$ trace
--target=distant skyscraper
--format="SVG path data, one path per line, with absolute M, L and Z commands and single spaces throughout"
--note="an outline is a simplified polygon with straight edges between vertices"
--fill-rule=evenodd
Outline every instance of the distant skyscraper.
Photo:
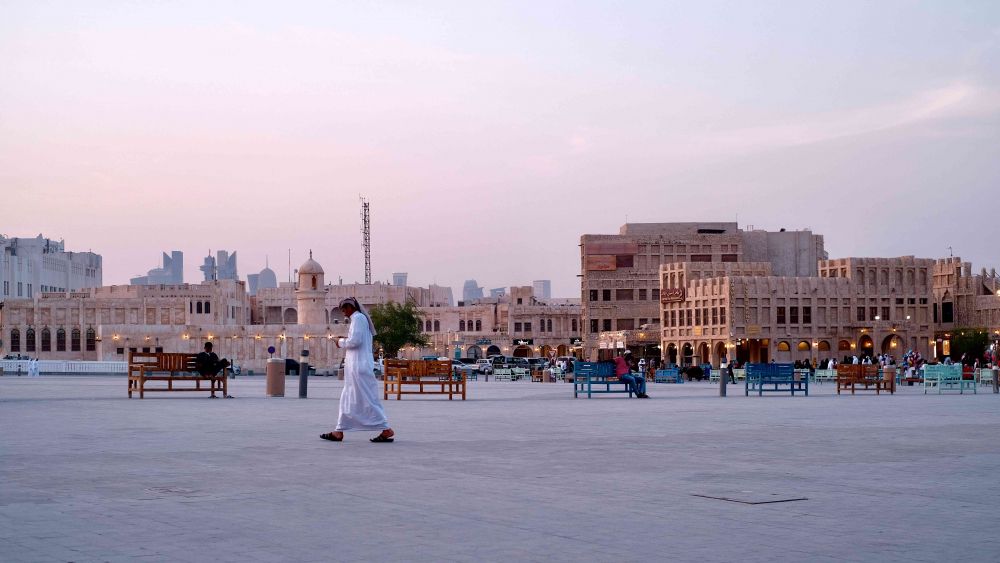
M 204 281 L 210 281 L 223 279 L 238 280 L 237 261 L 237 253 L 234 251 L 231 255 L 226 251 L 219 250 L 216 257 L 209 255 L 204 258 L 203 264 L 200 268 L 204 275 Z
M 499 298 L 503 297 L 506 293 L 506 288 L 500 287 L 502 288 L 496 288 L 490 289 L 490 298 Z
M 169 257 L 165 251 L 162 255 L 162 267 L 149 270 L 146 276 L 140 276 L 131 278 L 130 285 L 154 285 L 165 284 L 174 285 L 183 283 L 183 252 L 179 251 L 172 251 Z
M 394 286 L 404 287 L 407 285 L 408 277 L 408 273 L 392 273 Z
M 465 282 L 463 288 L 463 300 L 465 303 L 469 303 L 476 299 L 480 299 L 484 297 L 483 288 L 479 286 L 476 280 L 471 279 L 466 281 Z
M 250 295 L 256 295 L 260 289 L 278 288 L 275 272 L 267 266 L 257 274 L 248 274 L 247 281 L 248 291 Z
M 534 296 L 539 299 L 547 299 L 551 298 L 551 280 L 535 280 L 533 283 L 533 288 Z

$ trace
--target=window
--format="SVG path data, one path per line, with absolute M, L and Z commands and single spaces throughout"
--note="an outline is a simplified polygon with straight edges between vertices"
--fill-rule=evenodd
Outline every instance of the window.
M 692 326 L 692 322 L 693 316 L 692 311 L 691 309 L 687 309 L 685 314 L 686 320 L 686 326 Z
M 17 282 L 17 293 L 18 297 L 24 296 L 23 295 L 23 289 L 22 282 L 18 281 L 20 282 Z
M 726 325 L 726 308 L 722 307 L 720 309 L 720 324 L 725 325 Z
M 634 319 L 617 319 L 617 330 L 633 330 L 635 327 Z
M 205 302 L 204 306 L 204 310 L 205 314 L 209 314 L 211 313 L 211 309 L 210 302 Z
M 611 323 L 612 323 L 611 319 L 604 319 L 602 324 L 604 332 L 605 331 L 610 331 L 611 329 Z
M 718 308 L 713 307 L 711 310 L 712 324 L 717 326 L 718 322 Z
M 571 319 L 571 333 L 576 334 L 578 330 L 578 322 L 576 318 L 572 318 L 574 319 Z
M 615 299 L 618 301 L 630 301 L 634 300 L 634 293 L 632 289 L 616 289 Z
M 881 320 L 886 321 L 886 320 L 890 320 L 890 308 L 885 306 L 884 305 L 881 309 Z
M 699 308 L 694 310 L 694 319 L 695 325 L 701 325 L 702 323 L 701 309 Z
M 17 328 L 10 331 L 10 351 L 15 352 L 20 352 L 20 332 Z
M 62 328 L 58 328 L 56 335 L 56 351 L 62 352 L 66 351 L 66 331 Z
M 689 257 L 691 262 L 711 262 L 713 257 L 709 254 L 693 254 Z
M 120 347 L 116 348 L 116 354 L 119 355 L 123 355 L 124 353 L 124 349 L 123 347 Z
M 809 349 L 809 343 L 805 341 L 800 341 L 797 345 L 797 350 L 801 352 L 802 351 L 808 351 Z
M 515 322 L 514 325 L 514 333 L 518 333 L 522 332 L 522 323 L 520 322 Z
M 311 289 L 316 291 L 317 287 L 317 276 L 312 274 L 311 279 Z
M 599 327 L 599 321 L 596 319 L 591 319 L 590 324 L 590 332 L 593 333 L 597 333 L 599 330 L 598 325 Z
M 199 314 L 203 314 L 203 306 L 202 302 L 198 301 L 196 307 L 196 313 Z
M 950 323 L 954 322 L 954 314 L 953 303 L 949 302 L 945 302 L 941 304 L 941 323 Z
M 616 268 L 630 268 L 634 267 L 634 255 L 616 255 Z
M 606 290 L 602 290 L 602 300 L 605 301 L 611 301 L 611 290 L 609 289 L 604 289 Z
M 28 328 L 26 332 L 26 346 L 25 348 L 26 352 L 36 352 L 36 334 L 33 328 Z
M 530 322 L 525 322 L 524 325 L 524 332 L 528 333 L 533 331 L 532 330 L 532 323 Z
M 459 325 L 459 331 L 460 331 L 464 332 L 466 329 L 466 324 L 465 320 L 460 320 Z
M 796 306 L 792 306 L 790 309 L 790 324 L 799 324 L 799 308 Z
M 777 324 L 786 324 L 786 311 L 785 307 L 777 307 L 777 321 L 776 319 Z
M 802 320 L 803 324 L 811 324 L 812 320 L 811 319 L 811 306 L 804 306 L 802 309 Z
M 476 320 L 475 323 L 475 329 L 477 332 L 482 330 L 482 325 L 481 320 Z
M 553 320 L 549 319 L 545 322 L 547 322 L 547 332 L 553 332 L 552 321 Z
M 439 320 L 435 320 L 434 323 L 434 330 L 435 332 L 439 332 L 440 330 L 440 322 Z
M 539 332 L 545 332 L 546 322 L 545 324 L 545 319 L 540 319 L 539 324 Z
M 872 306 L 870 307 L 869 308 L 869 320 L 873 321 L 878 314 L 878 308 L 873 306 Z
M 189 302 L 189 312 L 190 314 L 194 314 L 194 304 L 193 302 Z
M 857 321 L 864 321 L 865 319 L 865 308 L 861 306 L 860 306 L 858 307 L 857 308 Z
M 41 352 L 51 352 L 51 332 L 47 327 L 42 329 L 41 336 Z
M 79 352 L 81 348 L 81 334 L 79 328 L 73 328 L 71 332 L 71 351 Z
M 904 299 L 902 298 L 896 298 L 895 300 L 895 304 L 898 305 L 903 305 L 904 303 Z
M 736 254 L 723 254 L 721 257 L 721 261 L 724 262 L 736 262 L 738 261 L 737 256 Z
M 647 324 L 648 323 L 648 319 L 646 318 L 639 318 L 638 320 L 638 324 L 639 328 L 642 328 L 642 326 Z
M 928 303 L 928 299 L 926 298 L 920 298 L 919 300 L 919 304 L 924 305 L 925 305 Z
M 96 334 L 93 328 L 88 328 L 86 334 L 86 350 L 91 352 L 96 350 Z
M 594 302 L 594 301 L 598 301 L 598 290 L 589 290 L 589 301 Z
M 643 301 L 647 300 L 647 296 L 648 292 L 647 289 L 639 289 L 638 292 L 638 300 Z
M 660 297 L 660 290 L 659 288 L 655 288 L 651 290 L 652 300 L 657 301 L 659 301 Z
M 523 298 L 518 297 L 516 303 L 519 305 L 523 304 Z
M 789 343 L 785 341 L 782 341 L 777 344 L 777 350 L 781 352 L 786 352 L 790 351 L 790 347 Z

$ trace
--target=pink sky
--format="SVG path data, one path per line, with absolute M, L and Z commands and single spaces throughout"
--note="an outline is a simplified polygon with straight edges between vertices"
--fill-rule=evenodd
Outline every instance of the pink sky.
M 731 220 L 766 228 L 808 228 L 825 235 L 830 255 L 948 255 L 948 248 L 979 266 L 997 265 L 1000 124 L 1000 18 L 993 2 L 953 2 L 918 6 L 862 3 L 727 6 L 640 2 L 616 9 L 578 2 L 484 7 L 476 3 L 364 4 L 294 3 L 275 10 L 270 3 L 232 5 L 208 3 L 61 5 L 9 1 L 0 10 L 0 190 L 4 205 L 3 234 L 65 238 L 71 250 L 93 249 L 105 257 L 105 283 L 120 283 L 157 265 L 161 250 L 184 250 L 190 282 L 207 250 L 237 250 L 242 276 L 262 269 L 265 255 L 284 280 L 287 248 L 293 249 L 293 268 L 311 249 L 333 279 L 362 280 L 358 194 L 366 194 L 373 208 L 373 268 L 377 280 L 405 270 L 414 284 L 440 283 L 459 289 L 468 277 L 488 288 L 552 279 L 556 296 L 578 296 L 579 235 L 615 231 L 624 222 Z

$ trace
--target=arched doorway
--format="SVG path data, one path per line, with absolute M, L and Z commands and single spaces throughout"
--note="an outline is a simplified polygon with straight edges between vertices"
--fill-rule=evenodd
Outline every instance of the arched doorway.
M 682 365 L 686 366 L 692 364 L 694 353 L 692 345 L 689 343 L 684 343 L 681 350 Z
M 477 360 L 482 358 L 482 349 L 478 346 L 470 346 L 466 351 L 467 357 Z
M 721 368 L 722 363 L 724 360 L 728 361 L 726 346 L 724 342 L 720 342 L 715 345 L 715 351 L 716 367 Z
M 528 346 L 521 345 L 523 346 L 518 346 L 514 348 L 513 353 L 513 357 L 522 357 L 527 358 L 532 357 L 531 352 L 532 354 L 532 349 Z
M 290 308 L 284 311 L 283 316 L 283 323 L 288 324 L 297 324 L 297 310 Z
M 699 350 L 698 356 L 699 364 L 708 364 L 710 361 L 710 351 L 708 343 L 701 343 L 698 348 Z
M 789 342 L 785 341 L 779 341 L 776 346 L 775 358 L 777 362 L 786 363 L 791 362 L 791 348 Z
M 554 357 L 555 353 L 554 348 L 548 345 L 545 345 L 540 348 L 540 357 L 547 359 Z
M 564 357 L 568 356 L 569 352 L 569 349 L 567 345 L 559 345 L 556 350 L 556 354 L 560 357 Z
M 903 349 L 904 345 L 903 339 L 898 334 L 891 334 L 884 339 L 882 343 L 882 353 L 896 356 L 905 352 Z
M 495 345 L 492 345 L 487 348 L 486 354 L 488 358 L 489 357 L 501 355 L 501 351 L 499 347 Z
M 665 359 L 666 363 L 676 365 L 678 352 L 677 348 L 675 344 L 672 343 L 667 346 L 667 351 Z
M 821 352 L 828 352 L 831 350 L 831 346 L 829 342 L 830 341 L 820 340 L 818 346 L 818 351 Z
M 869 335 L 865 334 L 859 339 L 858 346 L 859 351 L 861 357 L 867 356 L 872 358 L 874 348 L 872 339 Z
M 851 343 L 847 340 L 840 340 L 838 344 L 838 352 L 850 352 L 851 348 Z

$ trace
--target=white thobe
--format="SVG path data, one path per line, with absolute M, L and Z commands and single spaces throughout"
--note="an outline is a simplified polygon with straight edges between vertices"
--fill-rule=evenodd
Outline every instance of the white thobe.
M 344 386 L 340 400 L 340 411 L 336 431 L 349 431 L 382 430 L 389 428 L 388 422 L 379 397 L 378 383 L 374 375 L 374 363 L 372 349 L 372 334 L 366 317 L 361 312 L 355 312 L 351 315 L 347 338 L 339 338 L 339 345 L 346 350 L 344 366 Z

